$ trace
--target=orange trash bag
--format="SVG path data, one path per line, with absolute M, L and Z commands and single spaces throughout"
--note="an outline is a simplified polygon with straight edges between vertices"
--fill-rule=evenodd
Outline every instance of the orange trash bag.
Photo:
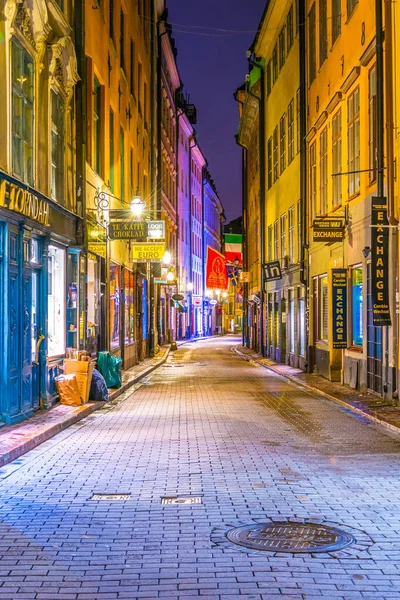
M 56 376 L 55 380 L 61 404 L 73 406 L 79 406 L 83 404 L 82 397 L 81 399 L 78 383 L 75 375 L 61 375 L 57 377 Z

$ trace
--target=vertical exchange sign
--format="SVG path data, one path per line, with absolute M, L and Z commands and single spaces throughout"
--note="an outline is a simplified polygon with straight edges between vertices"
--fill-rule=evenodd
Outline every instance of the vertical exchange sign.
M 389 232 L 386 207 L 386 198 L 380 197 L 372 197 L 371 232 L 371 292 L 373 319 L 373 325 L 378 326 L 382 325 L 391 326 L 391 321 L 389 303 L 389 267 L 388 263 L 389 247 Z
M 332 320 L 333 342 L 333 348 L 342 349 L 347 347 L 347 269 L 332 269 Z

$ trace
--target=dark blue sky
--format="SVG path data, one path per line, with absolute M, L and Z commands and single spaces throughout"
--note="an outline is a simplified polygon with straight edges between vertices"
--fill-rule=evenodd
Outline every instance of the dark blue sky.
M 180 75 L 190 99 L 197 107 L 197 121 L 196 129 L 198 141 L 208 161 L 211 174 L 215 181 L 228 221 L 241 215 L 241 152 L 234 139 L 238 124 L 237 105 L 233 98 L 234 90 L 244 82 L 247 71 L 246 51 L 252 43 L 267 0 L 167 0 L 169 18 L 178 50 L 178 64 Z M 232 30 L 238 33 L 230 33 L 225 30 Z

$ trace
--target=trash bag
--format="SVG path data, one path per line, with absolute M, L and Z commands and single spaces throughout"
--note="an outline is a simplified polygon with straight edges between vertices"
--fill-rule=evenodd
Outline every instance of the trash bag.
M 110 354 L 110 353 L 106 351 L 99 353 L 97 361 L 97 368 L 98 370 L 104 378 L 107 386 L 107 388 L 120 388 L 122 384 L 122 360 L 118 357 Z
M 73 373 L 69 375 L 61 375 L 55 378 L 56 385 L 60 400 L 60 403 L 71 406 L 79 406 L 83 404 L 78 385 L 76 377 Z
M 98 370 L 94 369 L 92 374 L 92 378 L 89 395 L 89 399 L 96 401 L 108 401 L 109 396 L 108 395 L 108 391 L 106 383 L 104 378 Z

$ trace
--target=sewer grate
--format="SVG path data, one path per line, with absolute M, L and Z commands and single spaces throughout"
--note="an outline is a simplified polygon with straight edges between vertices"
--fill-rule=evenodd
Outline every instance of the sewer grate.
M 193 496 L 194 497 L 186 496 L 182 496 L 178 497 L 176 496 L 173 496 L 169 497 L 161 497 L 161 503 L 164 505 L 178 505 L 187 504 L 185 505 L 201 504 L 202 502 L 202 498 Z
M 277 522 L 243 526 L 230 530 L 226 535 L 229 541 L 237 545 L 256 550 L 275 552 L 302 553 L 309 553 L 328 552 L 340 550 L 354 543 L 355 539 L 351 534 L 337 528 L 320 524 L 289 522 Z
M 130 499 L 131 498 L 131 494 L 93 494 L 93 495 L 90 499 L 90 500 L 101 501 L 125 501 Z

